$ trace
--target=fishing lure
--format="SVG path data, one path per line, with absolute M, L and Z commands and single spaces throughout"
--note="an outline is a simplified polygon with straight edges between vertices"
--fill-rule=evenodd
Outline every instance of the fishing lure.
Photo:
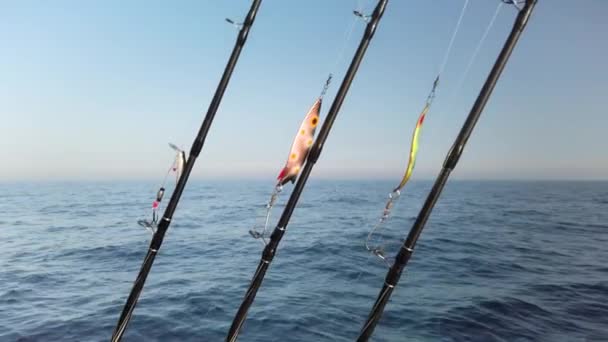
M 433 84 L 431 91 L 428 96 L 424 107 L 418 117 L 416 125 L 413 131 L 408 161 L 405 172 L 400 183 L 392 191 L 389 195 L 381 216 L 378 222 L 370 232 L 368 235 L 365 245 L 367 249 L 382 259 L 385 260 L 384 248 L 380 239 L 374 246 L 370 245 L 374 235 L 385 223 L 389 219 L 391 211 L 395 202 L 401 196 L 401 191 L 410 179 L 414 169 L 419 148 L 419 141 L 423 124 L 432 104 L 439 81 L 439 77 L 438 75 Z
M 262 230 L 260 232 L 255 226 L 249 232 L 251 236 L 257 239 L 261 239 L 266 243 L 265 237 L 272 209 L 283 189 L 283 186 L 289 182 L 294 183 L 302 167 L 305 162 L 311 147 L 313 145 L 315 132 L 320 120 L 320 111 L 323 97 L 331 80 L 330 74 L 322 93 L 312 106 L 304 118 L 292 143 L 286 163 L 277 176 L 277 182 L 271 195 L 270 199 L 267 203 L 265 209 L 266 211 Z
M 285 165 L 277 177 L 277 186 L 282 186 L 289 182 L 294 183 L 313 143 L 314 136 L 316 128 L 319 122 L 320 109 L 322 100 L 319 97 L 315 102 L 305 117 L 301 124 L 292 144 L 289 155 Z
M 163 198 L 165 191 L 165 187 L 168 177 L 171 173 L 175 173 L 175 183 L 177 183 L 183 171 L 184 166 L 186 162 L 186 156 L 184 151 L 175 145 L 169 142 L 169 145 L 176 153 L 174 160 L 171 166 L 168 170 L 158 191 L 157 192 L 156 197 L 152 204 L 152 216 L 151 220 L 138 220 L 138 224 L 143 227 L 149 230 L 153 233 L 155 233 L 158 222 L 158 212 L 160 208 L 160 204 Z

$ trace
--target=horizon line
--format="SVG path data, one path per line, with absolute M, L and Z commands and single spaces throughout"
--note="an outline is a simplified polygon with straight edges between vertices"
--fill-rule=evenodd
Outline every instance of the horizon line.
M 44 178 L 0 179 L 0 184 L 5 183 L 39 183 L 43 182 L 50 183 L 56 182 L 57 183 L 72 182 L 74 183 L 87 182 L 154 182 L 159 180 L 156 178 L 147 177 L 137 178 L 133 177 L 97 178 L 88 178 Z M 537 178 L 533 177 L 527 178 L 514 178 L 470 177 L 453 177 L 449 181 L 466 181 L 493 182 L 493 181 L 514 182 L 608 182 L 608 178 L 553 178 L 549 177 L 543 178 Z M 190 177 L 189 181 L 262 181 L 275 182 L 274 178 L 258 177 L 223 177 L 206 176 L 202 177 Z M 337 181 L 346 182 L 369 181 L 392 182 L 397 181 L 393 178 L 375 177 L 350 177 L 346 178 L 332 177 L 319 177 L 310 180 L 315 181 Z M 425 178 L 412 179 L 411 182 L 425 182 L 434 181 L 436 178 L 425 177 Z

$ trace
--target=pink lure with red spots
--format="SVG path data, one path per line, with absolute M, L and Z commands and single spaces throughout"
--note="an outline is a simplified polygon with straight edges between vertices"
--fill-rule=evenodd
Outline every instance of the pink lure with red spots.
M 313 105 L 305 117 L 299 128 L 290 150 L 289 156 L 285 165 L 278 175 L 277 180 L 279 185 L 283 185 L 290 181 L 293 183 L 297 177 L 301 168 L 305 161 L 309 151 L 314 141 L 314 136 L 316 128 L 319 123 L 320 111 L 322 101 L 320 97 Z

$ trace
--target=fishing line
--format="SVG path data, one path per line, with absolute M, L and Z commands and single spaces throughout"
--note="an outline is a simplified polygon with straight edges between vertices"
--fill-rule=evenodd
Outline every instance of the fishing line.
M 345 32 L 343 36 L 343 41 L 339 49 L 337 52 L 335 60 L 330 69 L 331 70 L 335 70 L 343 59 L 347 47 L 355 28 L 357 22 L 359 18 L 357 14 L 353 19 Z M 356 10 L 352 11 L 355 13 L 363 13 L 367 4 L 369 0 L 358 0 Z
M 455 28 L 452 34 L 442 62 L 438 71 L 438 75 L 442 74 L 448 61 L 455 39 L 458 33 L 460 28 L 470 0 L 465 0 L 464 4 L 462 8 Z
M 454 96 L 460 91 L 468 75 L 468 74 L 478 55 L 497 18 L 503 5 L 505 2 L 501 0 L 498 5 L 493 15 L 482 36 L 475 48 L 473 53 L 459 81 L 454 89 Z

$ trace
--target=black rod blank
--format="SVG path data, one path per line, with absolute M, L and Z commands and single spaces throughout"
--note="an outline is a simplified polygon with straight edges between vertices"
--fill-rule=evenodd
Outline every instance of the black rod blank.
M 350 87 L 353 80 L 386 7 L 388 0 L 379 0 L 367 24 L 365 32 L 338 91 L 317 138 L 308 155 L 307 160 L 275 229 L 273 231 L 268 242 L 263 251 L 261 259 L 250 285 L 231 325 L 226 341 L 232 342 L 236 341 L 241 328 L 246 319 L 247 313 L 254 300 L 264 278 L 266 272 L 275 255 L 276 250 L 284 234 L 292 214 L 310 174 L 322 151 L 323 147 Z
M 250 29 L 254 22 L 261 0 L 253 0 L 250 8 L 245 20 L 240 28 L 236 42 L 211 102 L 203 122 L 195 139 L 192 145 L 189 156 L 173 193 L 150 244 L 149 249 L 144 259 L 142 266 L 131 291 L 112 336 L 111 341 L 116 342 L 120 341 L 126 329 L 153 263 L 156 255 L 162 244 L 165 233 L 169 227 L 170 223 L 195 162 L 203 147 L 205 140 L 237 62 L 240 54 L 249 34 Z
M 387 274 L 382 288 L 362 330 L 357 340 L 359 342 L 365 342 L 370 338 L 398 281 L 414 250 L 415 245 L 448 179 L 451 172 L 456 166 L 467 142 L 503 70 L 513 50 L 529 19 L 537 0 L 526 0 L 525 4 L 518 14 L 511 32 L 506 41 L 471 110 L 454 143 L 448 153 L 442 168 L 415 221 L 405 241 L 397 254 L 394 262 Z

